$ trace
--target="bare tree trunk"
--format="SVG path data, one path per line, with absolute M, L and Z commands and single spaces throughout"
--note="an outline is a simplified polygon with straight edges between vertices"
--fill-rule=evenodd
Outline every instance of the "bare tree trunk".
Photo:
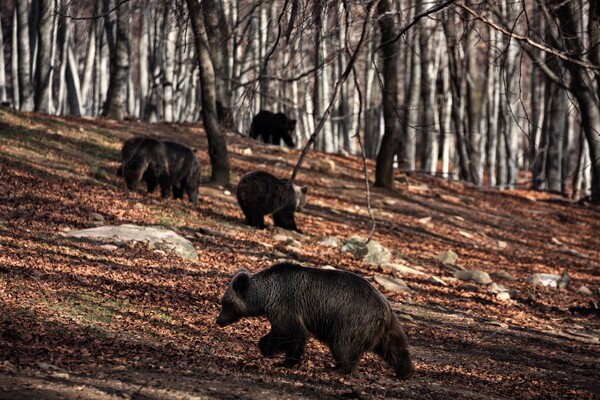
M 53 65 L 52 66 L 53 43 L 53 29 L 54 19 L 52 14 L 55 7 L 55 0 L 33 0 L 39 3 L 39 18 L 38 27 L 39 35 L 37 57 L 36 63 L 37 63 L 35 76 L 36 88 L 34 100 L 35 102 L 35 110 L 39 112 L 48 113 L 53 112 L 52 108 L 51 89 Z
M 5 103 L 7 100 L 7 89 L 5 69 L 4 47 L 4 43 L 2 23 L 1 24 L 2 18 L 2 14 L 0 9 L 0 66 L 2 66 L 0 69 L 0 103 Z
M 93 87 L 93 82 L 94 64 L 96 57 L 97 40 L 96 36 L 97 26 L 98 22 L 91 22 L 89 28 L 88 44 L 86 52 L 86 56 L 82 74 L 81 91 L 81 95 L 82 105 L 85 110 L 85 114 L 88 115 L 93 114 L 94 105 L 89 103 L 94 102 L 94 97 L 89 95 Z M 97 12 L 97 6 L 93 9 Z
M 127 95 L 127 84 L 129 76 L 130 58 L 131 5 L 129 2 L 122 3 L 117 10 L 117 21 L 115 50 L 111 52 L 111 66 L 110 79 L 106 102 L 104 106 L 103 115 L 111 119 L 122 120 L 125 115 L 125 110 Z
M 17 9 L 15 6 L 13 12 L 13 17 L 11 48 L 11 77 L 13 101 L 13 105 L 17 110 L 20 106 L 19 83 L 19 77 L 18 68 L 19 70 L 18 39 L 19 35 L 18 30 L 18 24 Z
M 176 41 L 178 28 L 173 9 L 169 1 L 164 1 L 163 5 L 164 9 L 163 27 L 162 31 L 164 43 L 163 72 L 162 86 L 163 88 L 163 119 L 167 122 L 174 122 L 174 96 L 175 74 Z
M 377 155 L 380 143 L 381 135 L 380 120 L 382 100 L 381 99 L 381 91 L 375 75 L 375 67 L 368 56 L 365 63 L 365 88 L 363 92 L 364 99 L 363 101 L 365 110 L 363 119 L 364 123 L 364 145 L 366 157 L 373 160 Z M 367 55 L 372 53 L 373 43 L 369 42 L 368 46 Z
M 454 147 L 454 135 L 451 130 L 452 122 L 451 114 L 452 108 L 452 97 L 449 68 L 446 66 L 442 71 L 442 98 L 440 122 L 442 137 L 442 174 L 445 178 L 450 177 L 450 162 L 452 158 L 452 154 L 451 152 Z
M 398 143 L 398 167 L 403 170 L 414 170 L 416 167 L 416 150 L 417 128 L 419 121 L 420 110 L 421 80 L 421 70 L 420 55 L 414 50 L 418 48 L 421 34 L 420 31 L 416 29 L 409 33 L 413 36 L 410 40 L 411 45 L 405 47 L 410 59 L 410 82 L 405 96 L 403 114 L 403 125 L 400 134 L 400 139 Z M 411 9 L 414 7 L 416 14 L 420 14 L 426 6 L 418 0 L 411 0 Z
M 17 49 L 18 53 L 18 69 L 19 91 L 19 109 L 23 111 L 34 111 L 34 96 L 31 72 L 32 65 L 31 62 L 31 55 L 29 29 L 29 15 L 30 5 L 29 0 L 15 0 L 15 5 L 17 16 L 18 45 Z
M 317 125 L 323 114 L 330 96 L 329 90 L 330 88 L 329 68 L 326 64 L 327 55 L 328 50 L 326 37 L 328 29 L 327 6 L 320 2 L 314 2 L 313 17 L 315 34 L 314 41 L 315 50 L 314 57 L 314 65 L 315 69 L 313 75 L 314 88 L 313 97 L 313 114 L 314 124 Z M 325 123 L 317 142 L 317 148 L 322 151 L 329 152 L 333 152 L 333 143 L 332 132 L 330 123 Z
M 217 117 L 216 102 L 216 80 L 210 55 L 210 50 L 202 12 L 202 8 L 198 0 L 186 0 L 195 38 L 195 44 L 200 70 L 200 74 L 202 97 L 202 115 L 208 141 L 209 153 L 212 169 L 211 177 L 210 181 L 220 185 L 225 185 L 229 183 L 230 165 L 225 139 L 220 130 Z
M 436 62 L 435 58 L 436 49 L 433 45 L 434 39 L 435 21 L 426 20 L 421 23 L 421 28 L 419 40 L 421 65 L 421 79 L 420 86 L 422 111 L 420 114 L 419 132 L 421 141 L 420 162 L 420 169 L 431 173 L 435 172 L 437 165 L 437 127 L 435 121 L 435 102 Z
M 481 84 L 479 78 L 480 72 L 480 68 L 477 61 L 476 46 L 478 40 L 476 30 L 472 27 L 468 27 L 466 40 L 464 46 L 466 73 L 466 124 L 465 142 L 469 158 L 469 164 L 471 181 L 476 185 L 481 186 L 483 178 L 481 174 L 483 157 L 480 151 L 482 136 L 480 129 L 479 120 L 481 116 L 481 100 L 484 94 L 481 89 Z
M 394 0 L 380 0 L 377 6 L 378 19 L 383 47 L 381 47 L 383 68 L 383 111 L 385 126 L 385 131 L 377 157 L 375 185 L 392 189 L 394 185 L 393 161 L 398 141 L 400 127 L 397 115 L 399 84 L 398 78 L 400 49 L 398 40 L 393 40 L 397 34 L 398 22 L 395 17 Z

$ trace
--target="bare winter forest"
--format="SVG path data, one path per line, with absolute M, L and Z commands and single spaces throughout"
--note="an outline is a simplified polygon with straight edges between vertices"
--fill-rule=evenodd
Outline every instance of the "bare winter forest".
M 377 159 L 377 186 L 392 187 L 393 168 L 455 178 L 483 186 L 502 188 L 535 188 L 574 197 L 600 197 L 600 115 L 598 66 L 600 34 L 598 2 L 592 1 L 499 1 L 424 1 L 284 1 L 254 2 L 217 0 L 195 1 L 132 1 L 2 0 L 0 99 L 18 109 L 59 115 L 88 116 L 102 115 L 117 119 L 134 118 L 150 122 L 205 121 L 213 147 L 226 154 L 225 145 L 218 140 L 225 128 L 247 135 L 253 115 L 262 109 L 283 113 L 298 120 L 296 145 L 302 147 L 311 135 L 318 132 L 314 147 L 325 152 L 359 154 L 358 136 L 362 137 L 367 158 Z M 223 160 L 217 168 L 228 169 Z M 220 116 L 221 127 L 214 119 Z
M 0 0 L 0 398 L 168 398 L 360 398 L 487 398 L 592 399 L 600 394 L 599 302 L 600 292 L 600 0 L 341 0 Z M 397 380 L 384 362 L 369 353 L 350 377 L 325 368 L 333 361 L 326 345 L 310 339 L 303 362 L 294 369 L 283 369 L 260 353 L 256 342 L 269 329 L 266 319 L 247 320 L 222 329 L 215 324 L 224 291 L 234 272 L 244 267 L 254 274 L 280 260 L 350 271 L 363 277 L 384 294 L 407 333 L 417 375 L 406 381 Z M 198 163 L 199 199 L 173 199 L 150 192 L 126 189 L 124 141 L 135 136 L 149 137 L 161 146 L 174 141 L 186 144 Z M 259 169 L 308 187 L 305 209 L 294 214 L 301 233 L 280 228 L 277 216 L 267 218 L 267 229 L 249 228 L 236 199 L 236 185 L 244 174 Z M 88 227 L 160 227 L 188 242 L 196 258 L 179 257 L 167 246 L 146 240 L 71 240 L 72 233 Z M 279 146 L 252 137 L 260 110 L 273 112 L 264 126 L 290 133 Z M 365 255 L 346 251 L 353 236 L 370 239 L 385 250 L 385 261 L 367 262 Z

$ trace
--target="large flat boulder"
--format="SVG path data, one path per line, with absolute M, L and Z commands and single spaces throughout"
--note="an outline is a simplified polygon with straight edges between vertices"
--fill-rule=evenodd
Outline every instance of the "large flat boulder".
M 195 248 L 191 242 L 187 239 L 166 228 L 158 226 L 140 226 L 128 224 L 117 226 L 111 226 L 107 225 L 88 229 L 78 230 L 67 232 L 65 236 L 69 237 L 93 241 L 97 241 L 103 243 L 113 243 L 117 245 L 121 245 L 126 242 L 139 242 L 146 243 L 149 248 L 162 250 L 173 251 L 181 257 L 190 260 L 198 260 L 198 255 Z

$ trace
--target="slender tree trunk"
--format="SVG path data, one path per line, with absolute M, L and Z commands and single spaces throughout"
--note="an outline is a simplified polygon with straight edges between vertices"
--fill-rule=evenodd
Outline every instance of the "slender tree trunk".
M 0 103 L 5 103 L 7 100 L 7 87 L 6 76 L 4 67 L 0 67 Z M 0 66 L 5 66 L 4 47 L 4 41 L 2 23 L 1 24 L 2 18 L 2 13 L 0 9 Z
M 202 115 L 208 141 L 209 155 L 211 161 L 212 171 L 210 181 L 220 185 L 225 185 L 229 183 L 230 165 L 225 139 L 220 130 L 217 117 L 216 102 L 216 80 L 211 58 L 209 45 L 202 12 L 202 8 L 198 0 L 186 0 L 194 34 L 196 51 L 200 68 L 200 73 L 202 100 Z
M 89 28 L 89 32 L 88 43 L 82 77 L 81 86 L 81 95 L 82 105 L 85 110 L 85 114 L 88 115 L 93 114 L 93 104 L 89 104 L 95 100 L 90 94 L 93 87 L 93 83 L 94 63 L 96 58 L 97 38 L 96 40 L 97 22 L 91 22 Z M 97 6 L 93 9 L 97 12 Z
M 12 91 L 13 105 L 16 109 L 20 108 L 19 72 L 18 74 L 19 67 L 18 40 L 19 35 L 18 30 L 18 22 L 17 9 L 18 8 L 14 7 L 13 14 L 12 23 L 13 21 L 12 29 L 11 52 L 11 75 Z
M 164 9 L 163 27 L 162 31 L 164 43 L 163 72 L 162 86 L 163 90 L 163 119 L 167 122 L 174 122 L 174 96 L 175 74 L 176 41 L 178 28 L 176 19 L 174 17 L 174 11 L 169 1 L 165 1 L 163 5 Z
M 397 114 L 398 110 L 398 101 L 399 83 L 398 79 L 400 50 L 398 41 L 393 40 L 397 34 L 398 22 L 394 16 L 394 0 L 380 0 L 378 4 L 378 20 L 381 33 L 381 41 L 384 45 L 381 50 L 382 54 L 383 72 L 383 111 L 385 130 L 377 157 L 375 185 L 392 189 L 394 185 L 393 161 L 398 141 L 400 127 Z
M 103 115 L 111 119 L 122 120 L 125 115 L 125 110 L 127 95 L 127 85 L 129 76 L 130 62 L 130 42 L 131 20 L 131 4 L 127 2 L 121 4 L 117 10 L 117 20 L 115 50 L 111 54 L 111 66 L 110 79 L 106 102 L 103 111 Z
M 32 65 L 31 62 L 31 54 L 29 30 L 29 15 L 30 7 L 29 0 L 15 0 L 15 4 L 17 16 L 18 45 L 17 49 L 18 53 L 18 69 L 19 91 L 19 109 L 23 111 L 34 111 L 34 96 L 31 72 Z
M 466 117 L 465 142 L 469 156 L 469 164 L 471 181 L 476 185 L 481 186 L 483 178 L 480 174 L 482 170 L 482 165 L 483 157 L 480 151 L 482 138 L 482 134 L 480 130 L 479 120 L 481 116 L 481 100 L 483 96 L 481 85 L 479 77 L 480 73 L 480 68 L 477 61 L 476 46 L 478 38 L 474 27 L 467 27 L 467 37 L 464 46 L 466 73 Z
M 420 162 L 421 164 L 420 169 L 430 173 L 435 172 L 437 161 L 437 149 L 437 128 L 435 122 L 435 83 L 436 79 L 435 75 L 436 71 L 435 58 L 436 49 L 433 45 L 434 39 L 435 22 L 425 20 L 421 25 L 423 28 L 420 32 L 419 40 L 421 64 L 420 63 L 421 73 L 420 91 L 421 93 L 421 107 L 419 133 L 421 140 Z
M 39 35 L 37 57 L 36 63 L 37 63 L 35 76 L 36 88 L 34 99 L 35 103 L 35 110 L 39 112 L 48 113 L 52 112 L 51 92 L 52 74 L 53 67 L 52 63 L 53 45 L 53 24 L 54 22 L 53 13 L 55 6 L 54 0 L 33 0 L 39 3 L 39 16 L 38 29 Z

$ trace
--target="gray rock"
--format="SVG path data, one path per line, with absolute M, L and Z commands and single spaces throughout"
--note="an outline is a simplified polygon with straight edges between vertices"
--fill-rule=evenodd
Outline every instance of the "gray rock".
M 113 244 L 106 244 L 99 247 L 101 248 L 108 251 L 113 251 L 118 249 L 118 246 L 117 246 Z
M 398 292 L 410 292 L 412 291 L 404 281 L 400 279 L 394 278 L 390 278 L 380 275 L 375 275 L 374 278 L 376 282 L 389 291 Z
M 275 241 L 284 242 L 288 241 L 287 240 L 291 239 L 291 238 L 285 235 L 280 234 L 276 234 L 272 236 Z
M 503 286 L 498 284 L 494 282 L 493 282 L 487 287 L 487 291 L 490 293 L 499 293 L 508 291 L 508 289 Z
M 386 199 L 383 202 L 385 205 L 392 206 L 396 204 L 397 204 L 397 200 L 393 199 L 388 199 L 390 198 Z
M 499 300 L 503 301 L 507 301 L 511 299 L 511 296 L 509 292 L 502 292 L 497 294 L 496 293 L 496 298 Z
M 469 281 L 471 280 L 479 284 L 488 284 L 492 282 L 492 280 L 486 272 L 474 270 L 467 270 L 463 271 L 455 271 L 455 277 L 461 280 L 465 281 Z
M 104 222 L 105 220 L 104 216 L 98 213 L 93 212 L 93 213 L 90 214 L 90 216 L 93 220 L 97 221 Z
M 426 275 L 423 272 L 404 265 L 392 263 L 384 263 L 380 266 L 385 270 L 393 270 L 398 272 L 401 274 Z
M 517 279 L 516 278 L 506 271 L 500 270 L 501 271 L 496 271 L 491 273 L 490 276 L 496 279 L 502 279 L 511 281 L 515 281 Z
M 507 248 L 508 247 L 508 243 L 506 241 L 498 240 L 497 243 L 497 247 L 502 250 Z
M 577 290 L 577 294 L 578 293 L 588 296 L 592 296 L 593 293 L 592 292 L 587 286 L 583 285 L 581 285 Z
M 353 254 L 355 258 L 362 259 L 366 264 L 375 265 L 380 265 L 389 262 L 391 259 L 391 252 L 375 240 L 371 240 L 367 243 L 367 239 L 358 236 L 354 236 L 347 239 L 341 249 L 342 252 L 349 252 Z
M 447 250 L 439 254 L 437 257 L 438 260 L 445 264 L 451 265 L 455 265 L 458 258 L 458 256 L 455 252 L 451 250 Z
M 288 238 L 284 243 L 284 245 L 291 247 L 298 248 L 302 246 L 301 242 L 292 238 Z
M 553 288 L 563 289 L 567 287 L 571 280 L 568 274 L 566 272 L 561 275 L 541 273 L 535 273 L 531 275 L 527 278 L 527 282 L 535 285 L 548 287 Z
M 319 245 L 323 246 L 328 247 L 338 248 L 342 246 L 342 242 L 336 237 L 334 236 L 330 236 L 325 238 L 320 242 L 319 241 Z
M 184 259 L 197 260 L 198 256 L 193 244 L 187 239 L 178 235 L 172 231 L 159 226 L 150 227 L 125 224 L 118 226 L 105 226 L 94 228 L 68 232 L 67 236 L 69 237 L 92 241 L 97 241 L 105 243 L 112 243 L 118 246 L 127 243 L 127 245 L 137 242 L 146 243 L 149 248 L 169 251 L 173 251 Z
M 431 276 L 427 279 L 427 283 L 428 282 L 436 285 L 447 286 L 447 283 L 441 279 L 435 276 Z

